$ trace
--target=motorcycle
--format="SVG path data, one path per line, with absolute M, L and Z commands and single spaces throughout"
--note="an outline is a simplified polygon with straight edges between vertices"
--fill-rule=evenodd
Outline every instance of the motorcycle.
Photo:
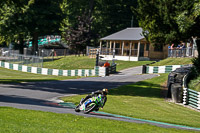
M 76 112 L 78 112 L 82 111 L 86 114 L 93 111 L 98 111 L 100 107 L 103 107 L 104 105 L 106 96 L 104 96 L 100 94 L 96 96 L 91 97 L 93 98 L 89 98 L 84 102 L 82 104 L 83 99 L 81 99 L 80 103 L 75 109 Z

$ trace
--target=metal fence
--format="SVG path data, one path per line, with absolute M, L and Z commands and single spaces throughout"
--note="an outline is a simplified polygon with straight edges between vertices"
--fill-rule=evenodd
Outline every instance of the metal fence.
M 28 66 L 41 67 L 42 69 L 43 65 L 43 57 L 39 56 L 34 56 L 26 55 L 16 54 L 10 53 L 4 56 L 1 56 L 0 59 L 3 61 L 8 62 L 14 64 L 24 65 Z
M 197 49 L 189 48 L 184 48 L 182 49 L 168 49 L 168 57 L 197 57 L 198 54 Z
M 200 110 L 200 92 L 187 88 L 188 79 L 189 75 L 191 76 L 189 73 L 185 75 L 183 79 L 183 103 L 184 105 L 188 105 L 196 109 Z
M 71 50 L 67 49 L 37 49 L 39 50 L 34 53 L 31 52 L 31 49 L 25 48 L 24 49 L 24 55 L 34 55 L 32 54 L 39 56 L 45 57 L 60 56 L 64 56 L 74 54 L 75 52 Z

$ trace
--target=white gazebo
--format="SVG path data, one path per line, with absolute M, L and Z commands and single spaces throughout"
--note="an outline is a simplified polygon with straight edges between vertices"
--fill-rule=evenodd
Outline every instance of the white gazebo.
M 100 55 L 102 56 L 104 60 L 113 60 L 111 59 L 130 61 L 149 60 L 149 48 L 150 46 L 149 41 L 148 43 L 143 35 L 142 36 L 143 29 L 139 27 L 135 28 L 127 28 L 125 29 L 100 39 Z

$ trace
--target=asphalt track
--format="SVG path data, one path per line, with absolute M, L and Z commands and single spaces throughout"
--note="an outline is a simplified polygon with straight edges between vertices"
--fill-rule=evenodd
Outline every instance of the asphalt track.
M 89 114 L 77 113 L 74 110 L 72 106 L 61 106 L 57 103 L 61 102 L 56 98 L 63 96 L 68 96 L 80 94 L 89 93 L 99 89 L 106 88 L 111 89 L 123 85 L 133 83 L 158 76 L 157 74 L 149 74 L 141 75 L 142 67 L 137 67 L 124 70 L 119 73 L 112 75 L 104 77 L 90 77 L 78 79 L 59 81 L 37 82 L 32 82 L 16 84 L 0 84 L 0 106 L 5 106 L 23 109 L 37 110 L 49 112 L 62 113 L 67 113 L 84 116 L 89 117 L 95 117 L 99 118 L 117 120 L 130 122 L 141 123 L 146 123 L 157 126 L 167 128 L 174 128 L 188 130 L 193 130 L 200 131 L 200 128 L 196 128 L 184 126 L 165 123 L 153 121 L 138 119 L 122 116 L 100 112 L 94 112 Z

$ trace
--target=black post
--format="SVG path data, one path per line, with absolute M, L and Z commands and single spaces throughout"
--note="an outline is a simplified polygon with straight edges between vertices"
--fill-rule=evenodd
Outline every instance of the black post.
M 146 67 L 148 66 L 144 65 L 142 67 L 142 74 L 145 74 L 146 72 Z
M 96 65 L 94 66 L 98 66 L 99 62 L 99 50 L 97 48 L 96 55 Z

